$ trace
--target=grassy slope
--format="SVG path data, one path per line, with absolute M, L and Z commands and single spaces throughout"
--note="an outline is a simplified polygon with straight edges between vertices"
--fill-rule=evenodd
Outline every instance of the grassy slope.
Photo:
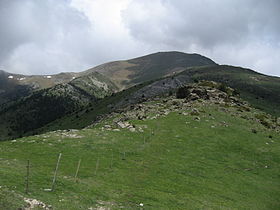
M 223 83 L 238 90 L 241 94 L 242 98 L 250 102 L 255 107 L 273 115 L 280 116 L 280 111 L 279 107 L 280 101 L 280 77 L 275 77 L 269 76 L 258 73 L 251 70 L 238 67 L 223 65 L 218 66 L 202 67 L 190 69 L 184 72 L 182 72 L 191 75 L 193 79 L 201 79 L 214 81 Z
M 201 121 L 193 120 L 194 116 L 189 115 L 185 116 L 176 112 L 154 120 L 132 121 L 136 126 L 145 125 L 144 133 L 137 132 L 133 133 L 123 128 L 121 132 L 102 130 L 100 125 L 93 128 L 79 131 L 63 132 L 53 132 L 42 135 L 19 139 L 15 142 L 0 142 L 0 185 L 13 190 L 22 195 L 24 189 L 24 180 L 26 160 L 31 160 L 31 181 L 29 197 L 36 198 L 59 209 L 86 209 L 94 206 L 101 201 L 106 205 L 117 209 L 122 206 L 126 209 L 139 209 L 139 203 L 143 203 L 146 209 L 279 209 L 280 205 L 280 167 L 280 138 L 279 133 L 265 128 L 253 119 L 254 112 L 238 112 L 235 108 L 225 109 L 217 105 L 201 104 L 193 105 L 200 110 Z M 55 192 L 44 192 L 42 188 L 49 188 L 58 152 L 63 153 Z M 80 158 L 82 159 L 78 183 L 74 183 L 74 175 L 77 163 Z M 5 203 L 5 199 L 12 199 L 0 197 L 0 204 Z M 96 162 L 99 158 L 99 166 L 95 175 Z M 108 119 L 102 124 L 110 124 L 112 119 Z M 257 134 L 251 132 L 252 127 L 257 130 Z M 229 127 L 222 126 L 224 121 Z M 110 167 L 113 156 L 112 168 Z M 246 117 L 253 120 L 245 120 Z M 267 138 L 270 134 L 273 138 Z

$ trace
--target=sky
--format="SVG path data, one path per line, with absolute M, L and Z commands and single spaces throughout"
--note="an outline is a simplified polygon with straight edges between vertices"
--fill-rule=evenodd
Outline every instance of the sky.
M 118 60 L 124 60 L 160 51 L 180 51 L 188 53 L 197 53 L 209 57 L 218 63 L 246 67 L 265 74 L 280 76 L 280 0 L 274 0 L 142 0 L 0 0 L 0 69 L 10 72 L 25 74 L 52 74 L 62 72 L 79 72 L 103 63 Z

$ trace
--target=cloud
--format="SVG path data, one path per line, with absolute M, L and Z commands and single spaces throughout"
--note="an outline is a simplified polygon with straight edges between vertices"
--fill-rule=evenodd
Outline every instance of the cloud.
M 24 0 L 17 0 L 11 1 L 5 0 L 1 2 L 0 8 L 1 31 L 0 46 L 5 48 L 0 56 L 0 61 L 2 65 L 10 70 L 26 73 L 47 73 L 47 71 L 65 71 L 64 67 L 67 67 L 69 63 L 74 63 L 81 59 L 76 52 L 77 57 L 71 56 L 71 60 L 66 60 L 73 51 L 80 49 L 86 48 L 86 44 L 82 38 L 84 36 L 88 39 L 88 30 L 90 23 L 84 15 L 71 7 L 67 6 L 67 1 L 58 1 L 48 0 L 44 1 Z M 77 41 L 80 43 L 77 48 Z
M 108 61 L 131 58 L 158 51 L 171 50 L 200 53 L 213 59 L 219 63 L 248 67 L 268 74 L 280 76 L 278 65 L 280 58 L 280 27 L 278 27 L 280 16 L 280 2 L 276 0 L 234 0 L 190 0 L 186 1 L 178 0 L 62 0 L 46 0 L 42 1 L 34 0 L 0 0 L 0 25 L 1 29 L 0 40 L 0 68 L 12 72 L 31 74 L 44 74 L 57 73 L 63 71 L 81 71 L 91 67 Z
M 175 0 L 157 0 L 153 1 L 145 0 L 136 0 L 131 2 L 123 13 L 123 17 L 127 27 L 134 38 L 145 43 L 153 48 L 172 49 L 182 50 L 187 52 L 192 51 L 206 55 L 214 59 L 218 62 L 250 67 L 266 73 L 280 75 L 280 71 L 277 64 L 280 56 L 279 46 L 280 40 L 280 27 L 278 27 L 280 16 L 280 2 L 276 0 L 260 1 L 262 0 L 237 0 L 233 1 L 229 0 L 191 0 L 187 1 Z

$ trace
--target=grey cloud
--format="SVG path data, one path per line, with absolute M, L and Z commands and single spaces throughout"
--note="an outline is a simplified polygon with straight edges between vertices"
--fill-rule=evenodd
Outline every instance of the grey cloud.
M 280 15 L 280 1 L 276 0 L 270 0 L 266 1 L 258 0 L 222 0 L 190 0 L 186 1 L 176 0 L 157 0 L 153 1 L 145 0 L 133 0 L 128 7 L 123 13 L 123 18 L 130 33 L 135 39 L 143 42 L 149 45 L 153 48 L 172 49 L 188 51 L 195 51 L 198 53 L 203 53 L 223 63 L 227 63 L 237 65 L 244 65 L 269 74 L 280 75 L 280 71 L 277 66 L 278 61 L 269 59 L 268 56 L 279 58 L 280 29 L 279 25 Z M 256 53 L 255 50 L 263 51 L 263 53 Z M 244 58 L 253 58 L 249 61 Z M 271 55 L 266 54 L 271 52 Z
M 279 25 L 280 15 L 280 1 L 276 0 L 187 0 L 106 0 L 106 6 L 103 0 L 94 0 L 90 1 L 82 0 L 0 0 L 0 68 L 8 71 L 29 74 L 47 74 L 65 71 L 80 71 L 105 62 L 122 59 L 126 59 L 158 51 L 171 50 L 200 53 L 213 59 L 219 63 L 237 65 L 251 68 L 267 74 L 280 75 L 279 65 L 280 55 L 280 29 Z M 127 5 L 120 11 L 114 9 L 121 4 Z M 114 19 L 118 16 L 117 12 L 121 14 L 121 19 Z
M 177 43 L 179 45 L 183 44 L 188 45 L 194 44 L 209 48 L 214 47 L 219 44 L 228 43 L 244 43 L 255 37 L 265 41 L 266 37 L 279 41 L 279 33 L 278 20 L 280 20 L 280 12 L 279 1 L 267 0 L 269 1 L 253 0 L 246 1 L 240 0 L 231 1 L 233 0 L 204 0 L 200 1 L 192 0 L 188 1 L 174 0 L 166 0 L 156 1 L 158 4 L 151 4 L 150 1 L 141 0 L 141 1 L 134 0 L 124 13 L 124 19 L 132 35 L 138 39 L 153 43 L 157 41 L 172 46 Z M 156 15 L 159 7 L 159 11 L 160 15 Z M 143 16 L 140 20 L 139 14 Z M 140 12 L 135 11 L 140 9 Z
M 119 59 L 123 59 L 146 53 L 145 47 L 130 40 L 129 34 L 127 33 L 125 28 L 113 28 L 102 21 L 102 18 L 106 19 L 111 13 L 104 13 L 96 11 L 91 11 L 87 14 L 72 5 L 73 0 L 46 0 L 42 1 L 34 0 L 0 0 L 0 25 L 1 29 L 0 40 L 0 68 L 10 72 L 29 74 L 46 74 L 57 73 L 63 71 L 81 71 L 99 64 L 113 60 Z M 95 1 L 79 1 L 84 3 L 88 6 Z M 88 15 L 94 15 L 93 22 Z
M 90 39 L 89 30 L 91 24 L 84 15 L 73 8 L 69 7 L 69 1 L 63 0 L 64 1 L 46 0 L 42 1 L 28 0 L 0 0 L 0 24 L 1 28 L 0 43 L 1 52 L 0 55 L 0 68 L 9 68 L 6 70 L 28 73 L 41 73 L 45 71 L 44 73 L 58 71 L 66 71 L 70 63 L 75 67 L 79 59 L 84 58 L 78 52 L 80 48 L 87 49 L 87 44 L 85 41 Z

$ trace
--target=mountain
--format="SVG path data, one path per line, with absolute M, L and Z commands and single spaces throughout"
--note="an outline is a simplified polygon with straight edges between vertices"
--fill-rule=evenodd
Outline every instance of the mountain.
M 175 52 L 166 52 L 164 53 L 157 53 L 126 61 L 120 61 L 104 64 L 95 68 L 79 73 L 62 73 L 57 75 L 45 76 L 32 76 L 26 77 L 22 75 L 14 75 L 7 73 L 3 74 L 3 80 L 6 81 L 3 91 L 9 103 L 3 104 L 0 108 L 0 129 L 1 131 L 0 138 L 12 138 L 16 136 L 25 135 L 65 115 L 82 109 L 92 104 L 97 100 L 119 91 L 138 84 L 179 72 L 190 66 L 216 65 L 212 60 L 197 54 L 190 54 Z M 20 88 L 24 88 L 25 92 L 17 98 L 8 98 Z M 12 92 L 6 91 L 12 83 L 16 87 Z
M 0 70 L 0 105 L 10 102 L 29 95 L 35 91 L 38 90 L 52 87 L 58 84 L 66 83 L 76 78 L 79 75 L 76 73 L 62 73 L 54 75 L 25 75 L 9 73 L 2 70 Z
M 159 96 L 172 94 L 178 88 L 182 86 L 197 82 L 206 84 L 210 81 L 214 81 L 218 83 L 217 88 L 227 91 L 223 85 L 225 84 L 234 89 L 235 95 L 239 95 L 242 99 L 248 101 L 252 106 L 270 114 L 275 118 L 280 117 L 280 91 L 280 78 L 263 75 L 251 70 L 238 67 L 223 65 L 218 65 L 214 66 L 189 68 L 182 72 L 175 75 L 140 84 L 122 91 L 111 96 L 98 101 L 92 104 L 86 109 L 69 114 L 46 125 L 38 130 L 38 133 L 60 129 L 68 129 L 70 128 L 81 129 L 89 125 L 96 120 L 98 120 L 100 116 L 105 115 L 120 108 L 158 97 Z
M 59 130 L 13 140 L 0 142 L 0 178 L 1 182 L 0 193 L 0 209 L 10 210 L 30 208 L 31 204 L 37 209 L 143 209 L 240 209 L 273 210 L 279 209 L 280 183 L 279 173 L 280 157 L 280 123 L 259 110 L 255 109 L 236 95 L 232 89 L 214 82 L 203 81 L 178 88 L 175 92 L 121 108 L 108 114 L 97 122 L 81 130 Z M 52 187 L 53 176 L 59 153 L 61 158 L 58 167 L 54 191 L 48 190 Z M 29 172 L 28 193 L 25 192 L 26 186 L 27 159 L 30 165 Z M 141 89 L 154 83 L 150 83 L 129 89 L 131 93 Z M 117 95 L 127 91 L 113 95 L 117 101 Z M 262 118 L 268 122 L 263 125 Z M 186 75 L 181 74 L 180 79 Z
M 208 58 L 198 54 L 190 54 L 179 52 L 160 52 L 156 53 L 129 60 L 125 61 L 119 61 L 107 63 L 93 68 L 81 73 L 83 74 L 87 74 L 91 72 L 98 72 L 109 78 L 122 90 L 144 82 L 175 74 L 184 71 L 187 67 L 200 66 L 217 65 L 215 62 Z
M 163 53 L 157 53 L 125 61 L 119 61 L 108 63 L 102 65 L 75 75 L 77 78 L 70 77 L 70 74 L 65 73 L 64 79 L 58 80 L 58 76 L 53 78 L 50 88 L 37 90 L 32 92 L 26 97 L 16 100 L 4 105 L 0 109 L 0 139 L 9 139 L 24 135 L 30 135 L 58 129 L 82 128 L 87 126 L 96 120 L 101 116 L 124 106 L 130 105 L 155 97 L 173 92 L 180 87 L 195 82 L 207 80 L 224 84 L 234 89 L 239 96 L 247 101 L 255 107 L 260 109 L 276 117 L 280 117 L 280 95 L 279 91 L 280 87 L 280 78 L 261 74 L 249 69 L 238 67 L 223 65 L 218 65 L 211 60 L 200 55 L 175 52 L 167 52 Z M 55 85 L 54 80 L 60 84 Z M 197 66 L 190 67 L 192 64 Z M 67 79 L 72 81 L 65 82 Z
M 35 91 L 52 87 L 59 84 L 67 83 L 76 78 L 83 76 L 84 78 L 94 72 L 97 72 L 109 78 L 116 85 L 117 89 L 124 89 L 143 82 L 160 77 L 179 72 L 190 66 L 216 65 L 213 61 L 203 56 L 196 54 L 189 54 L 178 52 L 161 52 L 125 61 L 117 61 L 104 64 L 79 73 L 68 72 L 52 75 L 29 75 L 13 74 L 0 70 L 0 105 L 10 102 L 29 95 Z

